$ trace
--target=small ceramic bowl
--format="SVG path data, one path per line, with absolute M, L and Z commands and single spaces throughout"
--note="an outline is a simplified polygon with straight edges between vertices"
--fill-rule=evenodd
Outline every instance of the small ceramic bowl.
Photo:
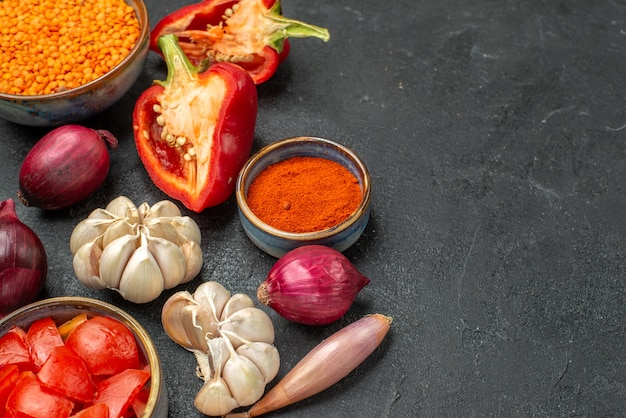
M 61 92 L 45 95 L 16 95 L 0 92 L 0 117 L 9 121 L 24 125 L 47 127 L 66 124 L 86 119 L 104 111 L 116 102 L 127 92 L 137 79 L 143 68 L 148 52 L 150 28 L 147 10 L 143 0 L 124 0 L 133 7 L 141 25 L 141 31 L 138 41 L 125 59 L 106 74 L 95 80 L 75 88 Z
M 370 176 L 365 165 L 353 151 L 337 143 L 326 139 L 311 137 L 297 137 L 282 140 L 268 145 L 250 158 L 239 173 L 236 185 L 236 197 L 239 215 L 245 233 L 256 246 L 267 253 L 278 258 L 291 250 L 304 245 L 325 245 L 342 252 L 356 242 L 363 232 L 368 222 L 370 214 L 370 197 L 371 191 Z M 341 164 L 349 170 L 358 180 L 362 193 L 362 199 L 356 210 L 344 221 L 330 228 L 314 232 L 294 233 L 279 230 L 265 223 L 254 214 L 247 203 L 247 191 L 257 175 L 270 165 L 290 158 L 301 157 L 322 157 Z
M 109 316 L 125 324 L 134 334 L 139 348 L 140 358 L 149 365 L 151 373 L 149 397 L 145 409 L 144 417 L 157 418 L 168 418 L 168 403 L 167 392 L 159 355 L 153 342 L 146 330 L 132 317 L 124 311 L 110 304 L 95 299 L 80 297 L 59 297 L 41 300 L 25 306 L 11 313 L 0 320 L 0 336 L 5 334 L 12 326 L 18 326 L 26 330 L 37 320 L 48 317 L 52 318 L 57 326 L 84 312 L 89 317 L 96 315 Z

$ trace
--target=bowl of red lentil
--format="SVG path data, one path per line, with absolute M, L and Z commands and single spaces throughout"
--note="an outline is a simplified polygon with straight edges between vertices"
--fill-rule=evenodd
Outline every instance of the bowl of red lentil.
M 291 250 L 304 245 L 325 245 L 342 252 L 356 242 L 364 231 L 370 216 L 371 179 L 365 164 L 353 151 L 336 142 L 317 137 L 296 137 L 278 141 L 264 147 L 250 158 L 239 173 L 236 186 L 236 197 L 239 216 L 244 232 L 257 247 L 269 254 L 278 258 Z
M 137 79 L 143 68 L 148 53 L 150 26 L 146 7 L 142 0 L 99 0 L 85 1 L 63 0 L 1 0 L 0 5 L 0 118 L 19 124 L 34 126 L 57 126 L 89 118 L 107 109 L 121 98 L 130 88 Z

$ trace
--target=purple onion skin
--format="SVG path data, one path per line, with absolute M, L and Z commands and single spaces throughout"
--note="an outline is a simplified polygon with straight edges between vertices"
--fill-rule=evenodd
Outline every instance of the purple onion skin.
M 82 201 L 98 189 L 107 177 L 110 165 L 110 158 L 106 143 L 113 148 L 117 147 L 117 139 L 107 130 L 95 130 L 77 125 L 66 125 L 54 129 L 39 140 L 31 149 L 25 158 L 20 169 L 18 198 L 24 205 L 50 210 L 63 209 Z
M 9 199 L 0 203 L 0 318 L 16 309 L 34 301 L 42 290 L 45 284 L 48 269 L 46 252 L 42 242 L 32 229 L 20 221 L 17 217 L 13 200 Z
M 326 325 L 339 319 L 348 311 L 357 295 L 371 280 L 361 274 L 343 254 L 329 247 L 318 245 L 309 245 L 297 248 L 287 253 L 274 264 L 264 282 L 258 287 L 257 296 L 260 302 L 267 305 L 287 320 L 306 325 Z

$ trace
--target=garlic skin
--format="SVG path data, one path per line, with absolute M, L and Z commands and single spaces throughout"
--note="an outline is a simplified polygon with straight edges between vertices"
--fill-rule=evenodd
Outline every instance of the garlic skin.
M 85 219 L 76 225 L 70 237 L 70 250 L 73 256 L 73 265 L 76 276 L 86 287 L 97 290 L 108 288 L 119 292 L 125 299 L 135 303 L 146 303 L 154 300 L 165 290 L 189 281 L 196 277 L 202 268 L 203 256 L 200 245 L 201 235 L 198 225 L 189 217 L 183 216 L 178 207 L 170 201 L 160 201 L 151 206 L 144 202 L 138 207 L 124 195 L 112 200 L 105 208 L 97 208 Z
M 220 416 L 228 413 L 237 407 L 252 405 L 263 395 L 266 385 L 277 375 L 280 365 L 280 357 L 277 349 L 273 344 L 275 336 L 274 328 L 270 318 L 265 312 L 254 306 L 254 302 L 249 296 L 240 293 L 231 296 L 230 292 L 220 284 L 214 281 L 202 283 L 193 294 L 186 291 L 181 291 L 174 294 L 165 302 L 162 312 L 162 324 L 169 337 L 175 342 L 195 354 L 198 365 L 198 376 L 206 382 L 195 398 L 194 404 L 199 411 L 208 416 Z

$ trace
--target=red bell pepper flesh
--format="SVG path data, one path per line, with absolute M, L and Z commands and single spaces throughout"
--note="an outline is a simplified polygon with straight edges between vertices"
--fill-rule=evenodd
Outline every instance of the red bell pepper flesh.
M 93 400 L 95 392 L 95 387 L 91 379 L 88 371 L 82 359 L 72 350 L 65 346 L 54 347 L 47 360 L 43 365 L 37 375 L 38 380 L 47 387 L 60 393 L 73 401 L 87 403 Z
M 26 337 L 26 333 L 23 329 L 16 327 L 12 327 L 0 339 L 0 367 L 13 364 L 18 366 L 23 369 L 30 369 L 31 360 L 29 351 L 25 341 Z
M 69 418 L 109 418 L 109 410 L 107 404 L 95 404 L 78 412 Z
M 11 364 L 0 368 L 0 417 L 4 415 L 6 409 L 5 405 L 9 395 L 13 389 L 14 386 L 19 379 L 20 373 L 18 366 Z
M 276 71 L 279 64 L 286 59 L 289 50 L 288 37 L 315 37 L 327 42 L 330 38 L 329 30 L 282 16 L 280 2 L 273 0 L 242 0 L 236 1 L 212 0 L 205 1 L 183 7 L 159 21 L 151 33 L 150 46 L 154 51 L 159 53 L 158 40 L 162 35 L 173 34 L 177 36 L 183 50 L 193 64 L 198 65 L 207 58 L 211 63 L 228 61 L 238 64 L 248 72 L 256 84 L 260 84 L 271 78 Z
M 202 72 L 190 62 L 180 48 L 175 35 L 165 35 L 160 38 L 159 42 L 168 66 L 168 77 L 145 91 L 137 100 L 133 115 L 134 136 L 139 156 L 154 184 L 169 196 L 181 202 L 188 208 L 196 212 L 223 203 L 232 195 L 238 173 L 250 154 L 254 137 L 258 103 L 256 87 L 249 75 L 238 66 L 228 63 L 219 63 Z
M 67 347 L 73 350 L 84 362 L 89 372 L 94 375 L 112 375 L 120 372 L 128 368 L 140 368 L 138 350 L 135 338 L 130 329 L 120 322 L 112 318 L 103 316 L 95 316 L 77 326 L 69 335 L 65 343 Z
M 32 323 L 27 332 L 25 341 L 30 353 L 31 360 L 35 373 L 44 364 L 54 347 L 61 346 L 65 343 L 59 333 L 55 323 L 49 316 L 38 320 Z
M 127 410 L 133 402 L 135 398 L 150 378 L 150 373 L 143 370 L 133 369 L 128 369 L 101 382 L 98 386 L 98 392 L 93 404 L 102 403 L 107 405 L 109 409 L 110 418 L 121 417 Z
M 16 416 L 21 416 L 25 415 L 35 418 L 53 418 L 68 417 L 74 407 L 74 403 L 67 399 L 48 390 L 39 383 L 32 372 L 22 372 L 6 402 L 7 413 L 11 414 L 11 410 L 17 412 Z

